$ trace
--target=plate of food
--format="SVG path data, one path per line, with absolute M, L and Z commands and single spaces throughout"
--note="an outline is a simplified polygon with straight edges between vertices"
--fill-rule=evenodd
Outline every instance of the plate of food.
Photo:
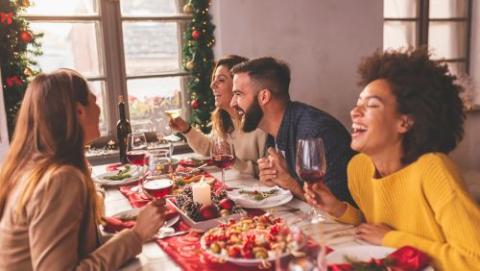
M 106 223 L 103 227 L 103 231 L 107 233 L 114 233 L 123 229 L 128 228 L 132 228 L 135 224 L 140 210 L 139 208 L 131 209 L 119 212 L 110 217 L 106 218 L 105 217 Z M 161 228 L 167 228 L 171 227 L 177 223 L 180 219 L 180 215 L 172 208 L 168 208 L 165 214 L 165 219 L 166 219 L 165 223 Z
M 282 205 L 288 203 L 293 197 L 292 193 L 288 190 L 283 189 L 277 186 L 272 187 L 250 187 L 235 189 L 228 191 L 228 197 L 235 201 L 239 206 L 246 208 L 270 208 Z
M 395 249 L 389 247 L 370 245 L 359 245 L 355 246 L 351 246 L 343 247 L 336 249 L 332 252 L 327 255 L 326 258 L 327 264 L 331 265 L 334 264 L 342 264 L 356 262 L 368 262 L 374 259 L 383 259 L 388 255 L 395 251 Z M 423 271 L 433 271 L 434 269 L 430 266 L 424 268 Z
M 180 213 L 186 223 L 193 228 L 200 231 L 205 231 L 222 223 L 222 221 L 227 221 L 230 219 L 237 219 L 246 215 L 246 211 L 236 205 L 234 201 L 228 198 L 225 190 L 221 189 L 217 190 L 211 194 L 211 204 L 206 206 L 194 201 L 193 200 L 192 186 L 187 186 L 173 198 L 168 198 L 167 201 L 170 201 L 172 206 Z
M 126 164 L 124 165 L 118 166 L 115 170 L 104 173 L 93 177 L 94 181 L 100 184 L 110 186 L 115 186 L 128 184 L 132 183 L 136 181 L 140 178 L 140 167 L 135 165 Z
M 278 258 L 286 257 L 290 254 L 294 254 L 300 250 L 306 242 L 306 237 L 298 228 L 291 228 L 280 218 L 276 218 L 269 214 L 259 216 L 253 217 L 245 217 L 237 221 L 230 220 L 228 223 L 220 225 L 207 231 L 202 237 L 200 241 L 201 247 L 207 254 L 216 258 L 244 266 L 260 266 L 267 267 Z

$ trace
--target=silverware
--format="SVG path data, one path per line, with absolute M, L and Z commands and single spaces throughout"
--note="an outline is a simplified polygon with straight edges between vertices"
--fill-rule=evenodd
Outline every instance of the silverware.
M 165 239 L 163 238 L 178 236 L 187 234 L 190 231 L 175 231 L 177 232 L 161 233 L 157 234 L 153 237 L 156 239 Z

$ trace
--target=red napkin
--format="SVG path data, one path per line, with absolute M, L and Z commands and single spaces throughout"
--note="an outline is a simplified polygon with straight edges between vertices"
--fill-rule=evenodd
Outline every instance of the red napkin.
M 389 270 L 415 271 L 419 271 L 427 267 L 431 260 L 429 256 L 415 248 L 410 246 L 405 246 L 400 248 L 388 255 L 383 259 L 372 259 L 367 262 L 358 262 L 358 268 L 362 268 L 361 270 L 376 270 L 380 267 L 389 268 Z M 328 266 L 328 271 L 349 271 L 360 270 L 355 267 L 348 263 L 344 263 L 340 264 L 333 264 Z M 355 262 L 354 265 L 357 265 Z
M 136 225 L 136 221 L 134 220 L 122 221 L 123 220 L 113 217 L 104 217 L 104 223 L 105 221 L 104 230 L 105 232 L 114 233 L 122 230 L 126 228 L 131 228 Z M 167 204 L 167 209 L 165 213 L 165 220 L 167 221 L 173 218 L 177 215 L 177 211 L 171 206 Z

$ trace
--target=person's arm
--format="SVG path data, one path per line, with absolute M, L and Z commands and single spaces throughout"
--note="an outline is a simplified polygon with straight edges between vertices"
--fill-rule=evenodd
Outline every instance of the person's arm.
M 427 161 L 426 166 L 424 180 L 422 184 L 424 194 L 428 201 L 429 206 L 433 211 L 435 215 L 435 223 L 440 226 L 445 239 L 444 241 L 433 241 L 411 233 L 398 231 L 391 231 L 385 235 L 382 243 L 387 246 L 400 247 L 406 245 L 412 245 L 432 256 L 436 258 L 444 270 L 477 270 L 480 265 L 480 236 L 479 232 L 480 224 L 480 209 L 465 190 L 460 177 L 451 161 L 443 155 L 437 155 Z
M 89 255 L 82 259 L 79 258 L 79 248 L 84 246 L 87 240 L 81 240 L 80 231 L 89 225 L 80 224 L 86 221 L 86 217 L 94 218 L 88 202 L 88 195 L 80 172 L 69 167 L 61 169 L 50 176 L 50 180 L 38 186 L 27 206 L 27 213 L 29 225 L 29 236 L 31 257 L 34 270 L 111 270 L 119 268 L 126 261 L 141 252 L 142 241 L 139 235 L 132 230 L 125 230 L 113 237 L 102 246 Z M 95 238 L 93 235 L 88 237 Z
M 210 152 L 212 147 L 212 143 L 211 138 L 207 135 L 204 134 L 200 131 L 194 128 L 191 128 L 187 133 L 183 134 L 187 140 L 188 145 L 192 148 L 194 152 L 205 156 L 210 156 Z

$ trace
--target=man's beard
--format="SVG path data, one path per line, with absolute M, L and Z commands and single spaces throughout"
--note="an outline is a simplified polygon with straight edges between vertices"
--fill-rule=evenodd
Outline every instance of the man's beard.
M 259 101 L 254 100 L 254 101 L 247 110 L 244 114 L 242 121 L 242 130 L 245 132 L 250 132 L 254 131 L 257 127 L 263 116 L 263 112 L 258 102 Z

